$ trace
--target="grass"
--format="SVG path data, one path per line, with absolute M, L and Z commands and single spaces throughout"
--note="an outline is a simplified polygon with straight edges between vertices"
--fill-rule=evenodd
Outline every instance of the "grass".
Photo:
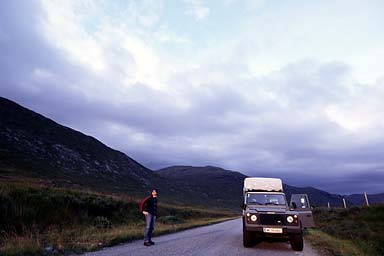
M 78 253 L 96 250 L 101 248 L 135 240 L 143 238 L 144 223 L 138 223 L 140 224 L 120 225 L 109 228 L 101 228 L 91 227 L 83 228 L 65 229 L 59 232 L 55 231 L 48 232 L 44 234 L 35 234 L 28 233 L 8 238 L 1 251 L 5 255 L 45 255 L 49 249 L 54 254 L 61 254 Z M 232 218 L 220 218 L 216 219 L 190 219 L 187 223 L 169 224 L 157 223 L 154 235 L 156 236 L 180 231 L 195 227 L 212 224 L 227 220 Z
M 129 241 L 142 238 L 144 229 L 144 219 L 139 210 L 139 201 L 127 196 L 105 195 L 89 192 L 41 187 L 16 183 L 9 184 L 0 183 L 0 255 L 63 255 L 95 250 L 106 246 L 110 246 Z M 155 231 L 155 235 L 165 234 L 199 226 L 206 225 L 222 221 L 235 217 L 233 213 L 229 212 L 174 205 L 161 203 L 158 210 L 159 216 Z
M 313 212 L 317 227 L 314 229 L 310 229 L 307 238 L 311 243 L 326 255 L 333 255 L 337 256 L 348 255 L 384 255 L 384 204 L 367 207 L 354 207 L 347 209 L 315 209 Z
M 358 256 L 362 255 L 360 250 L 351 240 L 347 240 L 339 239 L 322 231 L 312 229 L 308 231 L 306 238 L 322 255 L 341 255 Z

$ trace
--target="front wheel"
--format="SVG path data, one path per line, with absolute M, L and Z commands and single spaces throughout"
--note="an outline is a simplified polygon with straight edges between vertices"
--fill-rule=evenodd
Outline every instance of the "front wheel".
M 297 234 L 299 235 L 291 235 L 290 238 L 290 242 L 291 246 L 294 251 L 303 251 L 304 244 L 303 243 L 303 235 L 301 234 Z
M 252 247 L 253 243 L 252 245 L 252 233 L 249 231 L 243 230 L 243 243 L 244 247 Z

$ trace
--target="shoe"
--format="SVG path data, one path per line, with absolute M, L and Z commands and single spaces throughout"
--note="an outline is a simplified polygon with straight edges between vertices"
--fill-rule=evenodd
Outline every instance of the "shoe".
M 152 245 L 155 245 L 155 242 L 151 241 L 148 242 Z
M 144 242 L 144 246 L 150 246 L 153 245 L 149 242 Z

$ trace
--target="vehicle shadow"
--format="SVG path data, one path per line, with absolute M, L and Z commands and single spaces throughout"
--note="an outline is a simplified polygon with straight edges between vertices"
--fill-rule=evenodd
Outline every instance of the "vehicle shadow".
M 271 250 L 288 251 L 292 251 L 289 241 L 286 240 L 288 239 L 275 239 L 277 238 L 271 239 L 266 238 L 260 239 L 262 238 L 258 238 L 254 239 L 254 245 L 248 249 L 267 250 Z

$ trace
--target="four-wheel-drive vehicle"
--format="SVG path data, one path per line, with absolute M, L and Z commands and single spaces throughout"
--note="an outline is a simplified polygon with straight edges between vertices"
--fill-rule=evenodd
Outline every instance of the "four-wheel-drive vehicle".
M 281 179 L 273 178 L 245 178 L 243 191 L 244 195 L 243 210 L 243 243 L 245 247 L 251 247 L 254 243 L 256 239 L 271 238 L 276 238 L 280 240 L 289 240 L 293 250 L 298 251 L 303 251 L 303 229 L 314 226 L 313 218 L 307 195 L 305 194 L 295 194 L 291 196 L 291 202 L 288 206 L 286 198 L 284 193 Z

